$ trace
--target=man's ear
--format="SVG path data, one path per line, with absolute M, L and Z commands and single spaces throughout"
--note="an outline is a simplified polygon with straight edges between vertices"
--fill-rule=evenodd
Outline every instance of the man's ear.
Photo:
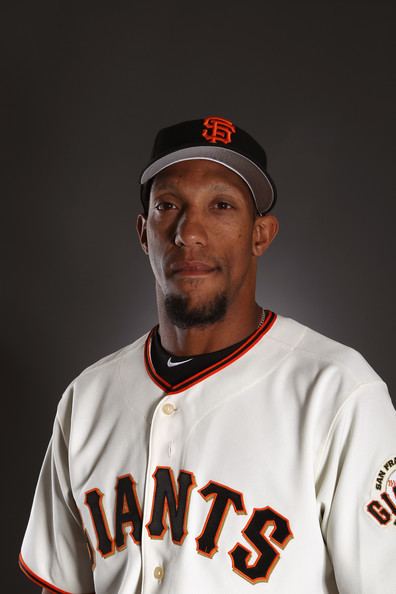
M 267 215 L 259 216 L 255 219 L 252 237 L 252 253 L 256 256 L 261 256 L 268 248 L 277 235 L 279 228 L 279 222 L 275 215 Z
M 136 228 L 141 246 L 146 255 L 148 254 L 147 233 L 147 221 L 146 217 L 142 214 L 139 214 L 137 218 L 136 227 Z

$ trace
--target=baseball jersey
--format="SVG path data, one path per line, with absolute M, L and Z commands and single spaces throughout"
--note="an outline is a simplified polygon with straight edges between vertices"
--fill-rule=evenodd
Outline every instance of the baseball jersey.
M 33 581 L 56 592 L 79 594 L 220 594 L 396 594 L 396 415 L 385 384 L 359 353 L 288 318 L 268 312 L 263 324 L 234 350 L 213 365 L 172 386 L 154 369 L 150 353 L 153 331 L 86 369 L 70 384 L 59 403 L 51 439 L 41 471 L 20 556 L 20 567 Z

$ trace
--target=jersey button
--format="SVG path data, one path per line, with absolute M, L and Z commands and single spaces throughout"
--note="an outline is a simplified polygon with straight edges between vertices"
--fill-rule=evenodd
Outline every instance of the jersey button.
M 162 407 L 162 410 L 165 415 L 170 415 L 174 413 L 176 409 L 174 405 L 168 402 L 169 403 L 165 403 Z
M 156 566 L 154 570 L 154 578 L 160 581 L 162 580 L 164 575 L 164 571 L 163 567 L 159 566 Z

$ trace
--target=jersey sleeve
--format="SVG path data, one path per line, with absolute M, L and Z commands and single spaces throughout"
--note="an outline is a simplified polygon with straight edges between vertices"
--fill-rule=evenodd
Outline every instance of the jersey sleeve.
M 332 564 L 338 589 L 340 594 L 394 594 L 396 589 L 396 414 L 384 382 L 375 382 L 358 387 L 344 402 L 333 421 L 322 450 L 317 485 L 317 494 L 323 535 Z
M 40 473 L 29 520 L 22 546 L 19 561 L 22 571 L 34 582 L 55 592 L 75 594 L 88 594 L 94 592 L 93 578 L 90 557 L 81 518 L 72 493 L 68 460 L 68 431 L 64 431 L 60 421 L 58 409 L 51 438 Z

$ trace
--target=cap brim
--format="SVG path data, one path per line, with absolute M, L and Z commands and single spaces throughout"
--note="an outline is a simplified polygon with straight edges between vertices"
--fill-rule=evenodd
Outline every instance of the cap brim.
M 243 155 L 230 149 L 217 146 L 194 146 L 180 149 L 161 157 L 150 164 L 143 172 L 139 183 L 144 184 L 161 171 L 169 166 L 182 161 L 198 159 L 207 159 L 222 164 L 242 178 L 248 186 L 252 194 L 257 209 L 260 214 L 264 214 L 273 206 L 275 199 L 275 193 L 274 188 L 271 182 L 264 172 L 252 161 Z

